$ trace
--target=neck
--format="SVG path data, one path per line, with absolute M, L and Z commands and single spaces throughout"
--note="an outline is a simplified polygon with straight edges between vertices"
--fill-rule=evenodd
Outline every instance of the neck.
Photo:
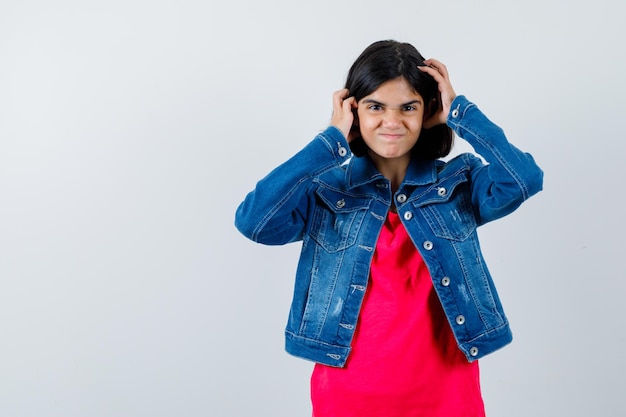
M 406 155 L 399 158 L 395 158 L 391 159 L 387 158 L 382 158 L 370 152 L 370 157 L 374 165 L 382 175 L 390 181 L 392 192 L 395 193 L 404 179 L 410 160 L 410 155 Z

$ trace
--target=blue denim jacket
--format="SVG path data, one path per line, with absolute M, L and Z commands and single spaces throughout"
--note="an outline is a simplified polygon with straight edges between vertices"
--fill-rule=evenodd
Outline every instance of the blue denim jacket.
M 511 213 L 524 201 L 542 189 L 543 173 L 529 154 L 522 152 L 508 142 L 502 130 L 486 118 L 480 110 L 463 96 L 457 96 L 446 121 L 459 137 L 464 138 L 487 163 L 472 154 L 464 153 L 447 162 L 412 160 L 403 182 L 393 195 L 388 180 L 379 173 L 368 158 L 353 156 L 345 138 L 338 129 L 330 126 L 298 153 L 263 178 L 237 209 L 235 223 L 240 232 L 254 241 L 270 245 L 279 245 L 301 240 L 303 245 L 296 273 L 294 294 L 286 329 L 286 349 L 290 354 L 328 365 L 341 367 L 346 363 L 368 280 L 370 264 L 380 231 L 394 199 L 402 222 L 429 270 L 435 289 L 459 347 L 471 362 L 509 343 L 512 335 L 493 282 L 482 255 L 476 231 L 478 226 Z

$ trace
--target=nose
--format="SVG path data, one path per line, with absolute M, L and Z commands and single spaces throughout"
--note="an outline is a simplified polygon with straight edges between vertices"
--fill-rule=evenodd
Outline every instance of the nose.
M 385 113 L 383 120 L 383 123 L 385 127 L 390 128 L 396 128 L 400 126 L 401 124 L 401 120 L 399 112 L 394 109 L 388 109 Z

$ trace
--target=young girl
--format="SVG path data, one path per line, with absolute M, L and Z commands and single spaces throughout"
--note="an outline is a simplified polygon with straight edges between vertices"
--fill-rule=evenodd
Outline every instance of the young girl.
M 302 240 L 302 248 L 296 275 L 294 295 L 286 330 L 286 350 L 292 354 L 316 362 L 310 382 L 314 417 L 416 417 L 484 417 L 477 360 L 512 341 L 509 326 L 479 246 L 476 227 L 508 214 L 542 188 L 543 175 L 531 156 L 510 144 L 500 128 L 487 119 L 475 105 L 453 91 L 445 65 L 433 59 L 425 60 L 412 45 L 393 41 L 379 41 L 367 47 L 350 68 L 345 89 L 334 93 L 332 123 L 303 149 L 258 182 L 237 210 L 235 224 L 246 237 L 264 244 L 275 245 Z M 465 153 L 446 162 L 440 160 L 450 152 L 454 133 L 468 142 L 487 163 L 473 154 Z

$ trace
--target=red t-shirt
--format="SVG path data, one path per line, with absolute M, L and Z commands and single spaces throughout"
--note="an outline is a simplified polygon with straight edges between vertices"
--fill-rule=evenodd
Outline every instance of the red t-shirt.
M 470 363 L 458 348 L 435 291 L 427 268 L 403 226 L 397 214 L 390 212 L 381 233 L 371 265 L 370 279 L 352 344 L 352 351 L 344 368 L 337 368 L 316 364 L 311 379 L 311 395 L 314 417 L 484 417 L 484 407 L 480 390 L 478 361 Z

